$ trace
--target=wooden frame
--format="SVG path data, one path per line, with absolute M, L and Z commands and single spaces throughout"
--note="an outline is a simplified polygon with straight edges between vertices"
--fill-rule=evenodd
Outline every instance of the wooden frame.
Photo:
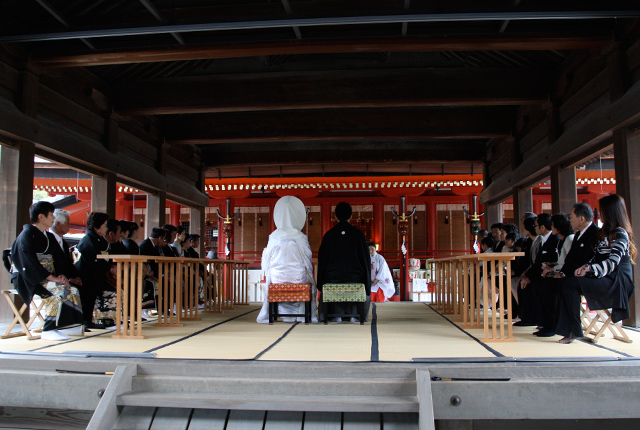
M 2 292 L 14 314 L 14 318 L 4 334 L 0 338 L 3 339 L 12 338 L 22 336 L 27 336 L 28 340 L 33 340 L 40 339 L 40 335 L 34 335 L 30 332 L 39 333 L 41 332 L 45 321 L 41 314 L 41 311 L 45 304 L 43 300 L 38 306 L 33 300 L 29 305 L 29 308 L 34 310 L 35 312 L 25 324 L 22 314 L 27 310 L 27 304 L 23 304 L 19 311 L 17 308 L 12 297 L 19 294 L 16 290 L 3 290 Z M 40 327 L 31 331 L 30 327 L 34 323 L 36 319 L 40 319 Z M 11 333 L 17 323 L 19 323 L 22 329 L 22 332 L 16 333 Z

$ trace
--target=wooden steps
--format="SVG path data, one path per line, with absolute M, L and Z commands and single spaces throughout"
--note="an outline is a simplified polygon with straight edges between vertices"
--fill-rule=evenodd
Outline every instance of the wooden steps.
M 117 397 L 116 405 L 121 406 L 156 407 L 165 408 L 218 409 L 277 411 L 314 411 L 337 412 L 418 412 L 418 400 L 416 396 L 316 396 L 312 395 L 300 396 L 246 395 L 231 395 L 191 393 L 128 392 Z

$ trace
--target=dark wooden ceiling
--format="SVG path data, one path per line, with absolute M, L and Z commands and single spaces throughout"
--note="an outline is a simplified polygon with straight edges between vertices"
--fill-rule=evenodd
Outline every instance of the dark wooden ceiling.
M 565 63 L 576 51 L 603 52 L 640 16 L 638 1 L 576 1 L 492 0 L 483 2 L 398 0 L 393 1 L 211 0 L 5 0 L 0 3 L 0 45 L 29 55 L 31 62 L 49 73 L 83 66 L 109 87 L 109 103 L 119 116 L 151 117 L 160 124 L 162 138 L 171 146 L 181 145 L 199 152 L 209 176 L 309 174 L 324 172 L 394 174 L 480 171 L 488 145 L 513 134 L 520 108 L 544 105 Z

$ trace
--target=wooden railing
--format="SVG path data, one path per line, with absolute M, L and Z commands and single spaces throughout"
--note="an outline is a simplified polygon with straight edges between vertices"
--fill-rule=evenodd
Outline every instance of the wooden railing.
M 452 321 L 462 323 L 461 328 L 484 328 L 484 336 L 481 340 L 485 342 L 516 341 L 513 337 L 511 311 L 512 307 L 511 290 L 511 263 L 517 256 L 524 256 L 524 253 L 485 253 L 473 255 L 459 256 L 428 260 L 427 263 L 431 263 L 432 279 L 435 283 L 434 300 L 434 308 L 444 314 L 449 314 L 453 316 Z M 481 286 L 482 292 L 481 298 L 479 292 Z M 505 324 L 508 328 L 505 334 Z
M 116 294 L 117 304 L 115 338 L 136 339 L 145 338 L 142 334 L 142 297 L 145 275 L 143 268 L 145 263 L 152 262 L 158 263 L 157 292 L 157 302 L 158 320 L 155 326 L 166 327 L 182 327 L 182 321 L 196 321 L 201 319 L 198 317 L 199 305 L 198 295 L 201 281 L 204 289 L 204 313 L 218 313 L 230 309 L 234 309 L 236 305 L 248 305 L 247 276 L 248 262 L 233 260 L 215 260 L 178 257 L 157 257 L 137 255 L 99 255 L 98 258 L 109 259 L 117 264 L 117 290 Z

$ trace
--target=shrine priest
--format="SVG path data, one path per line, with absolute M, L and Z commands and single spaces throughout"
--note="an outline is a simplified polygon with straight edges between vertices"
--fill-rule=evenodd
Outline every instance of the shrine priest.
M 371 260 L 368 245 L 363 233 L 357 228 L 349 224 L 352 213 L 352 207 L 347 202 L 339 202 L 334 211 L 339 223 L 324 235 L 319 251 L 318 262 L 317 289 L 321 291 L 324 284 L 336 283 L 340 284 L 349 283 L 364 283 L 367 299 L 364 312 L 366 322 L 370 304 L 371 280 Z M 341 302 L 324 304 L 321 295 L 319 309 L 321 314 L 319 318 L 324 320 L 324 311 L 330 314 L 346 314 L 353 315 L 357 314 L 357 305 L 353 302 Z M 333 319 L 334 322 L 342 322 L 341 316 Z M 356 318 L 351 317 L 351 321 L 356 322 Z
M 384 302 L 389 300 L 395 293 L 395 287 L 391 273 L 387 263 L 383 256 L 377 253 L 375 242 L 369 242 L 369 249 L 371 260 L 371 302 Z

